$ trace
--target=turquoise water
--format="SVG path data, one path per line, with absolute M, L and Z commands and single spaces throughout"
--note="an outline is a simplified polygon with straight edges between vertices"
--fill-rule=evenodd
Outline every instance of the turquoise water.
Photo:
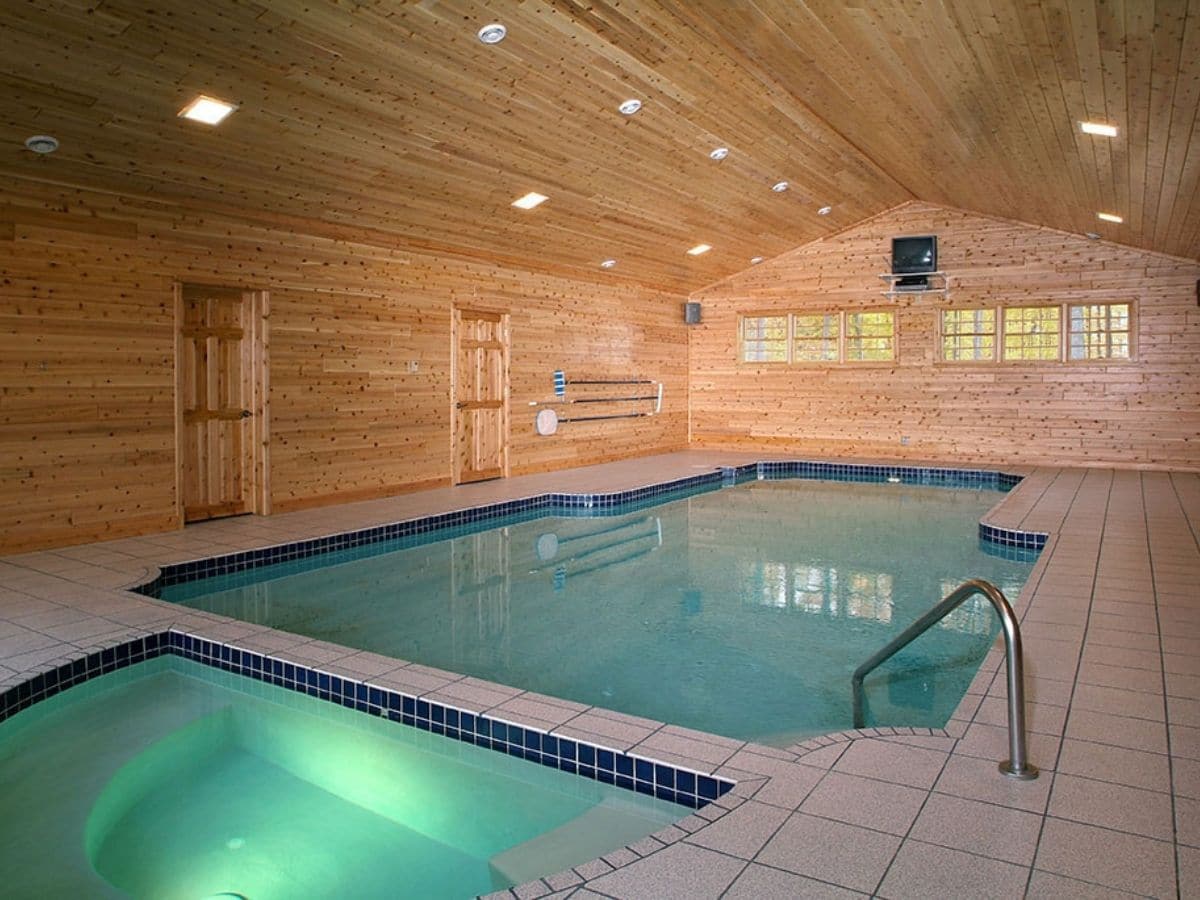
M 754 482 L 708 492 L 615 517 L 534 519 L 386 552 L 360 559 L 329 553 L 327 567 L 311 569 L 311 559 L 167 588 L 162 596 L 192 607 L 551 695 L 739 738 L 781 745 L 804 736 L 852 727 L 850 677 L 856 666 L 969 577 L 984 577 L 1016 600 L 1032 562 L 1002 558 L 977 538 L 978 521 L 1003 495 L 986 489 L 787 480 Z M 999 627 L 987 601 L 970 601 L 871 676 L 866 685 L 869 723 L 941 727 L 957 705 Z
M 173 657 L 163 657 L 73 688 L 0 724 L 0 894 L 11 897 L 118 897 L 193 900 L 217 896 L 250 898 L 453 898 L 474 896 L 574 866 L 651 833 L 689 812 L 685 808 L 399 725 Z

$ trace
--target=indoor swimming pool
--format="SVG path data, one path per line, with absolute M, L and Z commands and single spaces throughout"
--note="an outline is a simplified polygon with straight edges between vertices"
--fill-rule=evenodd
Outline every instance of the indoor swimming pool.
M 940 485 L 767 479 L 709 489 L 661 504 L 483 523 L 166 586 L 159 596 L 190 607 L 566 699 L 737 738 L 784 746 L 809 735 L 852 727 L 850 677 L 855 667 L 963 581 L 973 577 L 992 581 L 1015 603 L 1036 554 L 980 540 L 978 522 L 1004 495 L 979 484 Z M 986 601 L 976 597 L 872 675 L 867 684 L 868 724 L 939 727 L 949 719 L 997 632 L 997 618 Z

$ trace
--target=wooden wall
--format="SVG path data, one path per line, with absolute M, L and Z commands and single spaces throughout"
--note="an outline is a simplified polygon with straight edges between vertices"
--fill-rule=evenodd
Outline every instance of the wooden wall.
M 1200 309 L 1196 303 L 1200 264 L 1004 220 L 913 202 L 745 271 L 692 295 L 703 304 L 703 325 L 690 332 L 691 439 L 695 447 L 751 449 L 809 456 L 854 456 L 987 463 L 1041 463 L 1200 469 Z M 1137 359 L 1131 362 L 954 364 L 937 361 L 936 333 L 938 310 L 944 307 L 1081 301 L 1133 301 L 1137 311 Z M 739 311 L 864 309 L 889 308 L 897 311 L 898 360 L 885 366 L 777 366 L 737 362 L 737 319 Z M 890 238 L 914 234 L 937 234 L 940 269 L 950 274 L 949 298 L 931 294 L 885 299 L 878 274 L 889 270 Z
M 176 528 L 174 434 L 172 285 L 176 280 L 270 290 L 271 495 L 274 511 L 336 500 L 372 497 L 450 481 L 450 319 L 453 304 L 511 312 L 512 473 L 517 474 L 678 449 L 686 445 L 687 335 L 680 311 L 681 298 L 598 276 L 594 283 L 471 261 L 307 237 L 285 228 L 253 227 L 131 198 L 67 190 L 4 178 L 0 208 L 0 552 Z M 560 367 L 571 377 L 613 377 L 635 372 L 666 381 L 664 411 L 659 417 L 562 426 L 553 438 L 535 435 L 530 401 L 552 399 L 552 371 Z

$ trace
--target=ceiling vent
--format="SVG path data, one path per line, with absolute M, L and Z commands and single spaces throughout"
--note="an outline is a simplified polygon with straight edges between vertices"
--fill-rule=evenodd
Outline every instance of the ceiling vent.
M 45 155 L 55 152 L 59 147 L 59 142 L 56 138 L 46 135 L 36 135 L 28 138 L 25 142 L 25 146 L 30 150 L 36 153 Z
M 477 34 L 479 41 L 485 44 L 490 45 L 498 44 L 506 37 L 507 31 L 505 25 L 498 23 L 491 23 L 480 28 Z

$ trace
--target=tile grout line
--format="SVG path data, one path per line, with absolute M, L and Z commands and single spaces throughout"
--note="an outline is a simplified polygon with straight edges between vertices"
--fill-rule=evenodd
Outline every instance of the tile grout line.
M 932 782 L 907 828 L 904 835 L 900 837 L 900 842 L 872 891 L 872 896 L 878 895 L 888 875 L 892 870 L 896 860 L 911 837 L 917 821 L 925 809 L 934 793 L 934 786 L 944 773 L 947 767 L 960 739 L 955 738 L 954 745 L 946 755 L 938 771 L 937 775 Z M 946 848 L 954 850 L 958 848 Z
M 1155 573 L 1153 546 L 1150 531 L 1150 517 L 1145 500 L 1146 488 L 1144 476 L 1139 476 L 1139 485 L 1141 489 L 1143 512 L 1143 523 L 1146 535 L 1147 552 L 1150 562 L 1150 575 L 1154 598 L 1155 617 L 1159 632 L 1159 650 L 1163 695 L 1164 729 L 1166 735 L 1167 761 L 1170 790 L 1171 820 L 1173 840 L 1176 894 L 1177 899 L 1181 895 L 1180 845 L 1178 831 L 1178 812 L 1175 791 L 1175 769 L 1172 751 L 1172 739 L 1171 718 L 1167 679 L 1165 652 L 1162 645 L 1162 635 L 1161 612 L 1158 595 L 1158 580 Z M 1192 532 L 1193 542 L 1200 551 L 1200 543 L 1188 517 L 1173 480 L 1168 478 L 1171 494 L 1184 521 Z
M 1095 597 L 1104 533 L 1107 523 L 1113 480 L 1110 473 L 1105 500 L 1105 511 L 1101 522 L 1100 535 L 1097 545 L 1088 604 L 1083 626 L 1083 635 L 1076 660 L 1074 676 L 1068 696 L 1062 734 L 1055 757 L 1050 786 L 1047 790 L 1046 805 L 1041 815 L 1033 857 L 1026 880 L 1025 895 L 1030 892 L 1045 834 L 1046 823 L 1050 818 L 1050 808 L 1056 779 L 1072 714 L 1074 698 L 1079 681 Z M 1058 533 L 1060 537 L 1066 532 L 1076 503 L 1087 479 L 1086 474 L 1080 480 L 1064 515 Z
M 846 742 L 836 758 L 821 776 L 796 804 L 767 839 L 762 844 L 749 860 L 738 877 L 740 877 L 751 864 L 756 864 L 766 866 L 775 870 L 805 878 L 812 878 L 823 883 L 846 889 L 846 885 L 828 881 L 809 875 L 805 875 L 776 867 L 758 860 L 771 841 L 785 826 L 797 814 L 812 815 L 808 813 L 801 813 L 800 807 L 818 788 L 833 771 L 836 764 L 845 754 L 847 749 L 853 744 L 853 740 Z M 722 897 L 736 884 L 736 880 L 722 893 Z M 778 809 L 788 809 L 788 807 L 780 807 L 773 804 L 766 804 Z M 800 763 L 791 763 L 796 766 Z

